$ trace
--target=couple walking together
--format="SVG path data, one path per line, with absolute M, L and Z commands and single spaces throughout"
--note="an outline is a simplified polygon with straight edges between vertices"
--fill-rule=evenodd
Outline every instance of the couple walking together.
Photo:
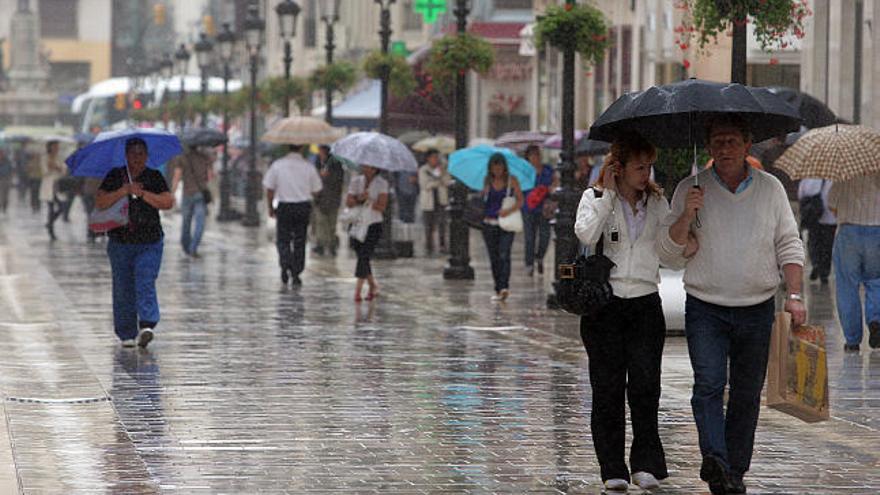
M 744 160 L 752 141 L 747 123 L 735 116 L 724 116 L 709 122 L 706 131 L 707 149 L 716 162 L 713 167 L 682 181 L 676 189 L 670 208 L 659 187 L 648 179 L 657 153 L 652 145 L 637 134 L 623 136 L 613 144 L 596 186 L 583 192 L 574 229 L 581 242 L 591 247 L 602 241 L 605 253 L 616 265 L 610 276 L 614 299 L 596 314 L 581 318 L 581 334 L 588 356 L 592 392 L 591 431 L 604 485 L 608 491 L 627 491 L 630 482 L 650 491 L 669 475 L 658 427 L 662 355 L 666 329 L 658 290 L 660 265 L 684 270 L 686 335 L 694 382 L 691 404 L 697 429 L 702 460 L 700 476 L 714 494 L 746 493 L 743 477 L 750 466 L 765 374 L 780 270 L 788 292 L 784 310 L 792 314 L 794 326 L 805 322 L 806 314 L 800 294 L 804 254 L 796 223 L 781 183 L 771 175 L 748 167 Z M 625 458 L 625 401 L 629 402 L 633 434 L 628 467 Z M 730 392 L 725 411 L 725 387 Z

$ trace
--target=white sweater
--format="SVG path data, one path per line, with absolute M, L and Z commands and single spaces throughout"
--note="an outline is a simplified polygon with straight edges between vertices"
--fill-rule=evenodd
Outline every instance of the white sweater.
M 616 264 L 610 274 L 610 282 L 615 296 L 623 298 L 632 298 L 644 296 L 658 291 L 660 258 L 655 246 L 661 222 L 669 215 L 669 205 L 664 197 L 650 195 L 647 204 L 644 230 L 633 243 L 629 237 L 629 232 L 620 196 L 613 191 L 604 191 L 601 198 L 596 198 L 594 191 L 591 187 L 583 193 L 578 209 L 574 230 L 580 241 L 594 249 L 602 233 L 606 233 L 603 243 L 604 254 Z M 619 233 L 619 242 L 611 242 L 610 231 L 615 224 Z
M 664 220 L 658 240 L 661 260 L 665 266 L 685 268 L 684 278 L 685 292 L 701 300 L 726 307 L 750 306 L 765 301 L 774 295 L 780 281 L 780 267 L 787 264 L 804 265 L 804 251 L 794 216 L 783 187 L 778 179 L 764 171 L 752 170 L 753 181 L 741 194 L 735 194 L 719 183 L 710 170 L 706 170 L 697 175 L 704 192 L 704 206 L 699 212 L 701 228 L 692 225 L 691 229 L 699 243 L 699 251 L 689 260 L 682 257 L 684 246 L 676 244 L 669 236 L 669 227 L 676 222 L 683 211 L 687 192 L 696 183 L 693 176 L 679 182 L 673 197 L 671 214 Z

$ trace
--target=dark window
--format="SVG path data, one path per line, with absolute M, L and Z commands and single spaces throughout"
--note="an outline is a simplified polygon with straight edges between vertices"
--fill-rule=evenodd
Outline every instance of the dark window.
M 308 0 L 304 25 L 304 46 L 310 48 L 316 47 L 317 43 L 318 13 L 317 10 L 317 5 L 315 0 Z
M 422 29 L 422 15 L 414 10 L 415 4 L 414 0 L 406 0 L 403 4 L 403 29 L 407 31 L 417 31 Z
M 495 9 L 533 9 L 533 0 L 495 0 Z
M 77 25 L 77 1 L 67 0 L 39 0 L 39 11 L 41 35 L 46 38 L 77 38 L 78 34 Z

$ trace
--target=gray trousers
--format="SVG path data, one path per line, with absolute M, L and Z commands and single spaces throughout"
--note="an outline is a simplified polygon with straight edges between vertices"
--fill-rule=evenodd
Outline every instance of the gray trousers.
M 425 226 L 426 244 L 426 250 L 431 253 L 434 247 L 434 232 L 436 229 L 440 248 L 441 250 L 446 248 L 446 211 L 442 207 L 439 209 L 422 212 Z
M 325 249 L 336 249 L 338 242 L 336 235 L 337 225 L 338 209 L 325 210 L 314 208 L 314 233 L 316 245 Z

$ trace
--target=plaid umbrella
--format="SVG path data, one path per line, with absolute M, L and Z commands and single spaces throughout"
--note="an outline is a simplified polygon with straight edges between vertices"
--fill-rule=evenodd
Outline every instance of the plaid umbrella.
M 880 133 L 872 128 L 858 125 L 835 124 L 830 126 L 811 130 L 799 138 L 773 165 L 786 172 L 792 179 L 809 178 L 820 178 L 841 181 L 856 177 L 880 173 Z
M 536 131 L 515 131 L 503 134 L 496 139 L 495 146 L 512 149 L 518 152 L 523 152 L 528 146 L 533 144 L 541 146 L 547 139 L 553 135 L 552 133 Z

